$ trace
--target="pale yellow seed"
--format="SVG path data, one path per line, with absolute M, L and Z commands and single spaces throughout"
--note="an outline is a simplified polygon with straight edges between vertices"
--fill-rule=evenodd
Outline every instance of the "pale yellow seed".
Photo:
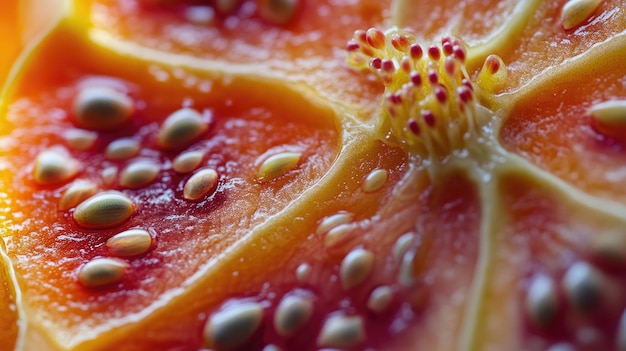
M 558 297 L 557 286 L 553 279 L 545 275 L 538 275 L 533 277 L 528 288 L 525 305 L 530 321 L 538 327 L 546 327 L 553 321 L 556 316 L 558 307 Z
M 82 127 L 93 130 L 108 130 L 120 128 L 127 122 L 133 112 L 134 107 L 132 99 L 120 92 L 111 88 L 105 87 L 89 87 L 81 90 L 75 99 L 73 109 L 78 124 Z
M 172 167 L 176 172 L 181 173 L 188 173 L 193 171 L 198 168 L 204 157 L 204 153 L 200 151 L 188 151 L 180 154 L 173 160 Z
M 400 264 L 398 275 L 398 280 L 401 285 L 406 287 L 414 285 L 416 281 L 414 267 L 414 262 L 416 253 L 413 251 L 407 250 L 402 257 Z
M 95 194 L 97 190 L 97 186 L 93 183 L 89 181 L 84 180 L 80 180 L 75 182 L 64 192 L 59 201 L 59 210 L 65 211 L 78 205 L 85 200 Z
M 403 257 L 410 247 L 415 237 L 414 233 L 409 232 L 404 234 L 397 239 L 392 249 L 392 253 L 394 260 L 394 262 L 399 263 L 402 261 Z
M 187 181 L 184 186 L 183 195 L 186 200 L 197 201 L 205 197 L 211 193 L 211 191 L 215 189 L 218 182 L 218 173 L 214 169 L 210 169 L 202 169 L 192 175 Z
M 117 234 L 107 240 L 106 245 L 111 253 L 114 255 L 122 257 L 130 257 L 144 254 L 149 251 L 152 246 L 152 238 L 149 232 L 143 229 L 130 229 Z
M 78 225 L 87 228 L 98 229 L 114 227 L 126 221 L 134 212 L 135 207 L 130 198 L 119 192 L 112 191 L 97 194 L 89 198 L 76 207 L 73 216 Z
M 324 218 L 319 224 L 316 230 L 316 234 L 319 235 L 323 234 L 336 227 L 343 224 L 346 224 L 352 221 L 353 217 L 354 217 L 352 213 L 342 212 Z
M 308 280 L 310 276 L 312 269 L 310 265 L 306 263 L 302 263 L 297 267 L 296 272 L 296 277 L 299 283 L 306 283 Z
M 272 156 L 271 156 L 262 163 L 257 173 L 257 179 L 261 182 L 266 182 L 272 180 L 285 174 L 296 167 L 301 157 L 301 152 L 283 152 Z
M 110 160 L 124 160 L 129 159 L 135 156 L 139 153 L 141 146 L 140 142 L 136 140 L 129 138 L 122 138 L 114 141 L 110 143 L 107 147 L 105 151 L 105 157 Z
M 97 132 L 81 129 L 72 128 L 63 132 L 63 137 L 69 147 L 75 150 L 84 151 L 90 149 L 94 145 L 97 140 L 98 136 Z
M 393 291 L 391 287 L 387 286 L 379 286 L 370 293 L 367 303 L 367 306 L 369 310 L 375 313 L 381 313 L 385 312 L 391 303 L 393 298 Z
M 365 336 L 363 319 L 358 316 L 333 315 L 326 320 L 317 339 L 317 343 L 320 347 L 343 348 L 349 348 L 357 346 L 365 340 Z
M 96 258 L 85 264 L 80 270 L 78 274 L 78 279 L 82 285 L 88 288 L 98 288 L 110 285 L 120 281 L 124 275 L 126 270 L 126 264 L 120 260 L 107 258 Z
M 374 261 L 374 256 L 372 252 L 361 248 L 357 248 L 348 253 L 342 261 L 340 269 L 340 276 L 343 288 L 347 290 L 352 288 L 362 283 L 370 274 L 372 270 Z
M 112 185 L 114 182 L 117 176 L 118 172 L 118 168 L 114 166 L 110 166 L 102 170 L 101 174 L 102 176 L 103 181 L 105 185 Z
M 561 18 L 562 25 L 565 30 L 573 29 L 583 24 L 595 11 L 603 0 L 570 0 L 562 7 Z
M 274 317 L 274 328 L 278 334 L 284 337 L 289 337 L 293 335 L 309 321 L 313 311 L 313 302 L 309 298 L 291 295 L 283 298 L 277 307 Z
M 286 24 L 294 17 L 295 13 L 299 0 L 261 0 L 259 3 L 259 14 L 261 18 L 270 23 L 280 25 Z
M 140 160 L 132 163 L 122 170 L 120 174 L 119 183 L 123 187 L 134 189 L 140 188 L 150 184 L 155 180 L 160 170 L 160 165 L 152 161 L 144 160 Z
M 65 183 L 78 174 L 80 163 L 70 155 L 67 150 L 61 147 L 56 147 L 42 152 L 36 157 L 33 172 L 34 179 L 38 184 L 45 185 L 55 185 Z
M 213 314 L 205 325 L 203 335 L 206 346 L 215 348 L 217 350 L 228 350 L 236 348 L 244 344 L 253 333 L 258 329 L 261 324 L 264 312 L 261 304 L 253 302 L 246 302 L 228 308 Z
M 614 137 L 626 137 L 626 100 L 612 100 L 596 104 L 589 109 L 588 112 L 594 120 L 596 129 L 606 135 Z
M 376 169 L 369 173 L 365 179 L 362 187 L 365 192 L 374 192 L 378 190 L 383 187 L 383 186 L 387 180 L 388 176 L 388 171 L 381 169 Z
M 180 150 L 188 146 L 209 129 L 209 121 L 196 110 L 189 108 L 183 108 L 176 111 L 166 118 L 159 132 L 157 142 L 160 147 L 167 150 Z
M 356 226 L 352 223 L 346 223 L 334 227 L 327 232 L 324 238 L 324 243 L 325 247 L 331 249 L 336 248 L 349 241 L 353 236 Z

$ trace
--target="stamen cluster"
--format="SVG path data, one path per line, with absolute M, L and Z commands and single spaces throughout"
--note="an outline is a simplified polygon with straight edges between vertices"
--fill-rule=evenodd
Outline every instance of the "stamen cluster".
M 401 145 L 413 153 L 430 158 L 434 157 L 441 158 L 464 146 L 464 142 L 477 127 L 475 119 L 476 111 L 474 87 L 468 76 L 465 66 L 467 51 L 464 43 L 454 37 L 444 37 L 439 44 L 424 48 L 417 43 L 413 35 L 396 27 L 385 32 L 372 28 L 366 31 L 356 31 L 353 38 L 347 44 L 348 64 L 356 69 L 372 72 L 385 85 L 383 117 L 389 122 L 390 129 L 388 135 L 390 141 Z

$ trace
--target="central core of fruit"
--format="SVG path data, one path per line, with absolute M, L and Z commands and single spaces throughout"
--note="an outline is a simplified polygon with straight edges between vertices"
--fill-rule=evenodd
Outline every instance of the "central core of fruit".
M 428 159 L 442 159 L 455 152 L 465 150 L 469 140 L 476 139 L 482 126 L 486 122 L 485 111 L 477 102 L 477 89 L 469 77 L 465 67 L 465 61 L 467 52 L 465 44 L 458 39 L 450 37 L 444 37 L 439 44 L 424 48 L 416 43 L 415 37 L 410 33 L 397 28 L 392 28 L 385 32 L 372 28 L 366 31 L 356 31 L 353 38 L 347 44 L 348 64 L 358 70 L 371 72 L 381 80 L 385 87 L 382 116 L 383 128 L 389 141 L 403 147 L 412 153 Z M 502 71 L 503 66 L 498 57 L 489 57 L 483 70 L 479 75 L 478 81 L 492 82 Z

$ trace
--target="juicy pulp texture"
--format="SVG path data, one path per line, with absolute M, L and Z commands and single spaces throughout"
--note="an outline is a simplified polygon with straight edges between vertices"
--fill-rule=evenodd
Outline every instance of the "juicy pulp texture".
M 595 104 L 612 99 L 626 100 L 624 60 L 626 15 L 619 1 L 605 0 L 580 27 L 565 31 L 560 24 L 562 2 L 553 1 L 302 1 L 292 20 L 281 26 L 263 22 L 250 1 L 209 23 L 194 23 L 185 14 L 189 4 L 101 0 L 67 3 L 67 12 L 24 60 L 3 95 L 0 153 L 0 186 L 4 207 L 2 236 L 6 254 L 0 310 L 8 339 L 22 347 L 68 350 L 199 349 L 207 345 L 205 325 L 222 310 L 252 303 L 263 308 L 258 327 L 239 344 L 240 349 L 262 349 L 270 343 L 288 351 L 345 345 L 345 349 L 424 350 L 544 350 L 563 341 L 581 350 L 616 349 L 625 332 L 619 321 L 625 307 L 624 261 L 610 261 L 596 247 L 600 238 L 622 242 L 626 212 L 623 190 L 624 141 L 598 133 L 587 110 Z M 441 43 L 441 36 L 454 35 L 467 44 L 465 66 L 481 116 L 478 131 L 443 155 L 430 159 L 394 144 L 380 108 L 388 92 L 372 75 L 348 68 L 344 48 L 356 28 L 406 26 L 428 54 L 429 45 Z M 137 205 L 129 220 L 110 229 L 85 229 L 71 217 L 74 210 L 58 211 L 58 200 L 70 183 L 40 186 L 32 178 L 33 161 L 38 153 L 66 142 L 62 133 L 77 126 L 71 103 L 80 89 L 91 85 L 112 87 L 134 99 L 134 113 L 122 129 L 100 132 L 93 147 L 69 151 L 81 164 L 76 178 L 92 181 L 100 191 L 120 190 Z M 176 152 L 159 149 L 156 135 L 166 117 L 181 107 L 192 107 L 211 117 L 208 130 L 185 149 L 205 152 L 201 165 L 215 169 L 220 177 L 215 191 L 196 202 L 183 199 L 183 186 L 189 175 L 171 170 Z M 126 271 L 120 280 L 100 289 L 87 289 L 77 281 L 78 271 L 91 259 L 111 256 L 104 243 L 119 231 L 136 228 L 148 229 L 156 243 L 146 254 L 124 259 Z M 129 137 L 141 142 L 140 158 L 161 165 L 156 180 L 136 190 L 121 186 L 119 176 L 103 177 L 103 171 L 125 168 L 131 160 L 108 160 L 103 153 L 110 142 Z M 547 277 L 557 285 L 555 313 L 544 326 L 535 325 L 525 308 L 532 283 L 539 274 Z M 312 313 L 292 338 L 280 334 L 272 324 L 281 298 L 294 295 L 312 299 Z M 328 345 L 320 341 L 325 322 L 338 315 L 361 318 L 363 337 Z M 578 311 L 568 280 L 583 263 L 597 268 L 592 284 L 591 311 Z M 341 265 L 353 250 L 368 250 L 374 262 L 354 286 L 345 287 Z M 489 54 L 501 56 L 509 75 L 495 93 L 476 78 Z M 273 155 L 288 152 L 299 156 L 297 163 L 278 168 L 278 175 L 268 181 L 258 178 L 259 167 Z M 392 290 L 392 300 L 380 313 L 367 307 L 371 292 L 379 286 Z M 369 177 L 382 170 L 385 177 L 372 190 L 364 185 Z M 320 225 L 337 213 L 348 219 L 321 230 Z M 626 258 L 626 246 L 616 246 L 617 254 Z M 444 75 L 444 65 L 429 68 Z M 296 273 L 305 266 L 309 274 Z M 401 249 L 400 238 L 409 238 Z

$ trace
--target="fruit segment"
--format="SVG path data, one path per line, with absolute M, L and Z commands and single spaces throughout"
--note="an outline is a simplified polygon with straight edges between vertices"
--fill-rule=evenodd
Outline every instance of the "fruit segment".
M 27 318 L 27 333 L 41 332 L 53 344 L 69 349 L 147 313 L 197 279 L 196 275 L 240 241 L 245 241 L 250 232 L 288 206 L 322 178 L 341 146 L 333 110 L 297 91 L 271 81 L 241 76 L 223 76 L 209 72 L 184 71 L 186 86 L 157 80 L 153 67 L 90 45 L 64 21 L 33 54 L 8 96 L 2 134 L 3 189 L 10 201 L 3 236 L 19 282 Z M 119 258 L 105 243 L 116 234 L 133 229 L 146 230 L 154 243 L 134 257 Z M 270 158 L 288 152 L 299 154 L 299 159 L 273 173 L 271 179 L 261 179 L 258 174 L 264 163 L 275 169 Z M 181 152 L 202 152 L 202 158 L 195 168 L 182 173 L 172 169 L 172 163 Z M 135 140 L 139 147 L 128 151 L 112 143 Z M 203 170 L 213 170 L 213 181 L 203 176 Z M 130 251 L 140 238 L 124 242 Z M 26 342 L 36 342 L 32 334 L 26 334 Z
M 550 76 L 550 84 L 537 85 L 527 93 L 516 96 L 512 109 L 501 130 L 501 140 L 505 147 L 580 189 L 596 196 L 624 203 L 626 195 L 621 184 L 624 178 L 624 139 L 617 124 L 607 129 L 596 128 L 601 124 L 590 110 L 595 106 L 610 101 L 621 101 L 626 99 L 626 90 L 620 82 L 626 73 L 623 61 L 626 57 L 623 48 L 626 42 L 623 37 L 616 37 L 579 57 L 571 60 L 560 68 L 558 73 Z

